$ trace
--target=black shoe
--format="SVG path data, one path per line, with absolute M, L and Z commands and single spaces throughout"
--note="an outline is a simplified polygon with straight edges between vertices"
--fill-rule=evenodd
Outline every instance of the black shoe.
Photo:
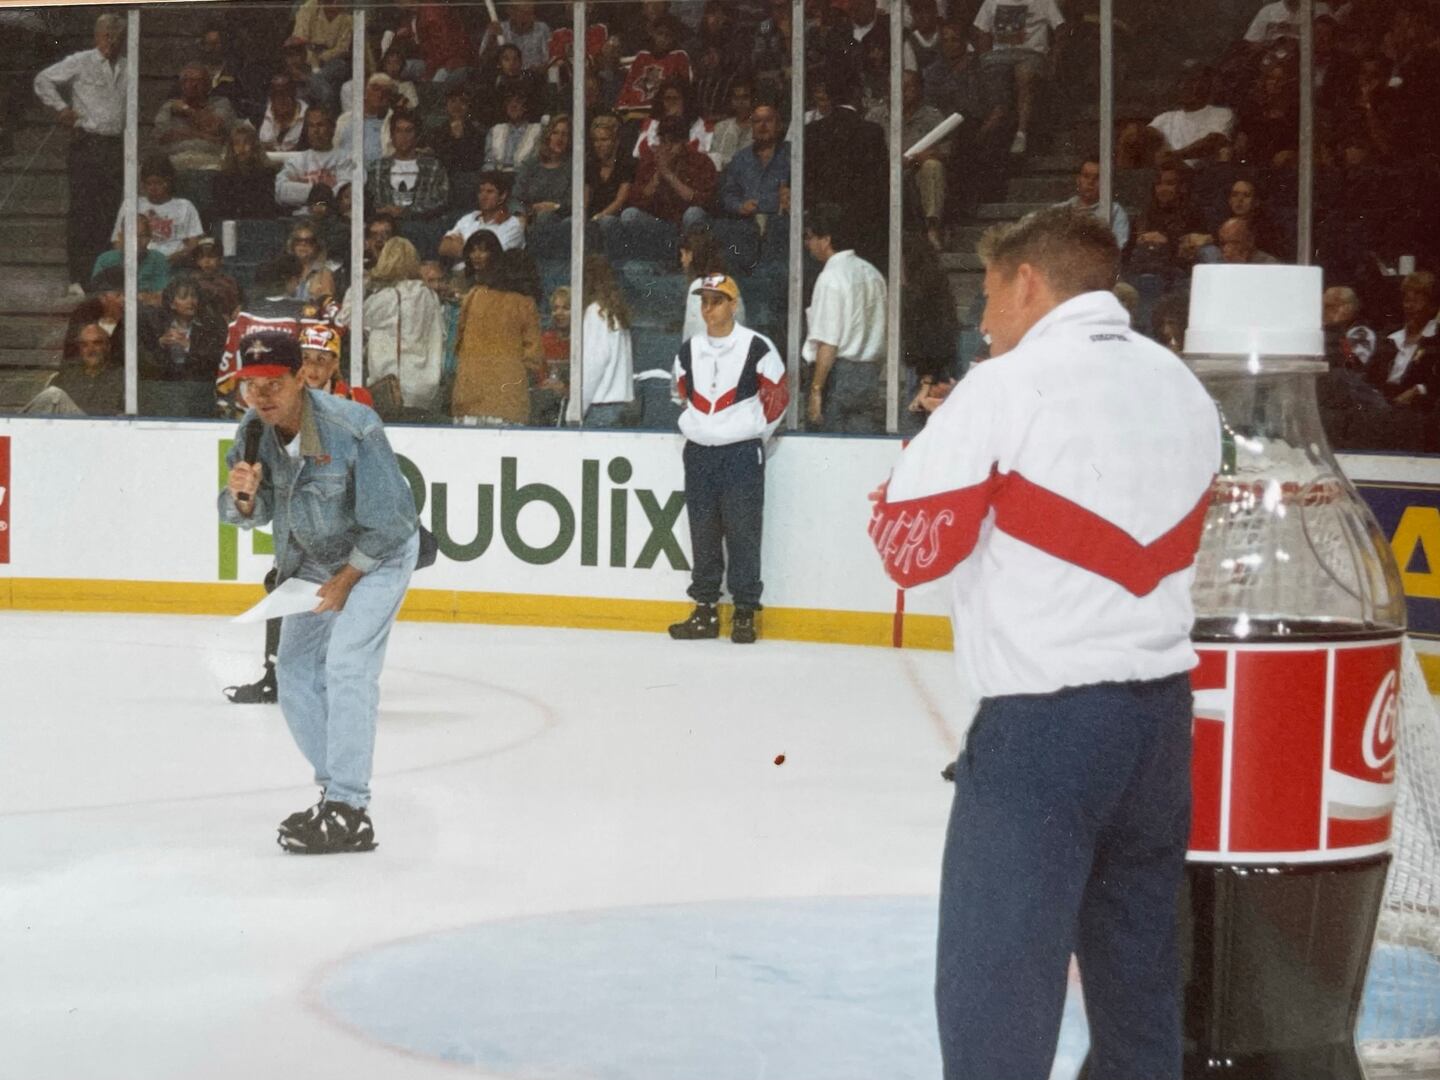
M 754 609 L 744 608 L 736 608 L 732 614 L 731 629 L 731 643 L 744 644 L 754 643 L 757 639 L 756 620 L 756 613 Z
M 319 801 L 312 806 L 287 816 L 278 827 L 279 834 L 283 837 L 296 835 L 305 829 L 321 815 L 325 802 L 323 789 Z
M 280 833 L 276 841 L 285 851 L 297 854 L 323 854 L 371 851 L 377 846 L 372 823 L 365 809 L 358 809 L 341 802 L 327 801 L 322 803 L 314 819 L 302 825 L 292 834 Z
M 696 605 L 690 616 L 683 622 L 671 625 L 669 629 L 670 636 L 676 640 L 716 639 L 719 635 L 719 615 L 714 605 L 701 603 Z
M 274 665 L 267 664 L 262 679 L 251 684 L 227 687 L 224 692 L 229 701 L 236 704 L 274 704 L 278 702 L 278 690 Z

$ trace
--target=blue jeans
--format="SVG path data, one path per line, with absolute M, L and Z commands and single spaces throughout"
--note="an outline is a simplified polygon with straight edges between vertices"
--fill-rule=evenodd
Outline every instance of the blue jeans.
M 632 205 L 624 209 L 620 215 L 620 221 L 627 225 L 648 225 L 652 227 L 663 225 L 673 228 L 669 223 Z M 690 206 L 683 213 L 679 228 L 682 235 L 694 229 L 704 229 L 709 223 L 709 214 L 703 207 Z
M 1187 674 L 1143 682 L 1097 684 L 1044 694 L 989 698 L 982 703 L 956 767 L 954 799 L 943 864 L 936 984 L 937 1013 L 946 1080 L 1047 1080 L 1055 1055 L 1071 953 L 1078 956 L 1091 1035 L 1090 1080 L 1177 1080 L 1181 1075 L 1181 971 L 1178 944 L 1178 901 L 1189 829 L 1192 702 Z
M 341 612 L 291 614 L 283 619 L 277 670 L 279 701 L 295 742 L 313 767 L 316 782 L 325 789 L 326 798 L 359 808 L 368 805 L 379 697 L 379 680 L 389 635 L 407 589 L 416 560 L 419 542 L 418 532 L 396 553 L 358 580 Z M 306 563 L 297 576 L 313 581 L 312 567 Z
M 615 403 L 593 403 L 584 415 L 583 426 L 587 428 L 614 428 L 622 426 L 625 416 L 626 410 L 631 407 L 629 403 L 619 402 Z

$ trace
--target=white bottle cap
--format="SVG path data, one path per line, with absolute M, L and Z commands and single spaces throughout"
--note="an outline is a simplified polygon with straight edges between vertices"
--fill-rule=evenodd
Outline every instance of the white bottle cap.
M 1323 273 L 1321 268 L 1277 264 L 1265 265 L 1203 264 L 1195 266 L 1191 282 L 1189 322 L 1185 342 L 1185 353 L 1192 356 L 1281 357 L 1323 357 L 1325 352 L 1322 316 Z

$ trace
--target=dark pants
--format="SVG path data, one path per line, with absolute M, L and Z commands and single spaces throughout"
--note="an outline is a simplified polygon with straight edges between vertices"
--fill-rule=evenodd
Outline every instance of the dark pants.
M 728 588 L 736 608 L 759 609 L 762 587 L 760 572 L 764 493 L 764 452 L 760 439 L 735 444 L 710 447 L 687 442 L 684 449 L 685 493 L 693 553 L 692 583 L 688 593 L 696 603 L 717 604 L 729 554 Z
M 832 367 L 822 394 L 822 431 L 862 434 L 884 433 L 885 429 L 885 412 L 884 361 L 861 362 L 837 358 Z
M 1187 675 L 1144 682 L 1096 684 L 1047 694 L 998 697 L 983 701 L 956 767 L 955 792 L 943 865 L 936 988 L 937 1012 L 946 1080 L 1046 1080 L 1056 1049 L 1071 953 L 1079 959 L 1092 1043 L 1089 1074 L 1092 1080 L 1178 1080 L 1181 1074 L 1181 988 L 1177 906 L 1189 829 L 1192 699 Z
M 68 161 L 67 263 L 70 281 L 85 285 L 90 281 L 92 267 L 99 254 L 110 247 L 110 240 L 124 192 L 123 165 L 123 139 L 119 136 L 97 136 L 76 128 L 71 133 Z
M 264 665 L 268 668 L 273 668 L 278 656 L 283 619 L 279 618 L 273 618 L 266 621 L 264 657 Z M 278 569 L 273 566 L 264 579 L 264 585 L 267 595 L 278 586 Z

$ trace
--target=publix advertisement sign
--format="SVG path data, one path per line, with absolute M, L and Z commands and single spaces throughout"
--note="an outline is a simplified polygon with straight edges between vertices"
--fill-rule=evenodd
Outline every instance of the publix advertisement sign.
M 679 447 L 661 439 L 587 434 L 583 443 L 565 433 L 482 433 L 395 428 L 389 432 L 422 522 L 435 534 L 441 558 L 415 585 L 501 591 L 594 592 L 603 576 L 624 576 L 627 586 L 620 595 L 635 595 L 637 579 L 655 578 L 655 598 L 682 597 L 689 570 L 689 544 Z M 219 581 L 253 581 L 268 568 L 274 547 L 268 532 L 219 524 L 216 572 Z M 234 441 L 227 436 L 216 441 L 221 485 L 226 481 L 225 457 Z

